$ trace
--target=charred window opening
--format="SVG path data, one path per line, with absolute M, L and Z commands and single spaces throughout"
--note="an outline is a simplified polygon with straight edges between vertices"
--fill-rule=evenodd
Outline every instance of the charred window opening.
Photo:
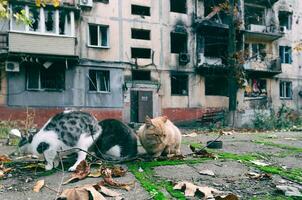
M 131 29 L 131 38 L 134 39 L 149 40 L 150 40 L 150 30 L 138 29 Z
M 139 80 L 150 81 L 151 79 L 151 72 L 146 70 L 132 70 L 132 80 Z
M 171 53 L 187 53 L 187 33 L 181 33 L 171 32 L 170 36 L 171 40 Z
M 267 95 L 267 93 L 266 80 L 262 79 L 258 79 L 254 78 L 256 79 L 249 79 L 247 85 L 245 87 L 245 91 L 244 96 L 247 97 L 266 97 Z
M 292 24 L 292 13 L 284 11 L 280 11 L 279 14 L 278 19 L 279 17 L 279 21 L 280 29 L 287 30 L 291 30 Z
M 89 70 L 89 91 L 104 92 L 110 92 L 110 73 L 109 71 L 101 70 Z
M 281 61 L 281 63 L 290 64 L 292 63 L 292 48 L 288 46 L 280 46 L 279 49 L 279 54 Z
M 279 95 L 280 93 L 280 98 L 283 99 L 291 99 L 292 97 L 292 82 L 288 81 L 280 81 L 280 91 Z
M 213 0 L 209 1 L 207 0 L 205 1 L 204 2 L 204 17 L 208 17 L 209 18 L 213 21 L 218 22 L 216 23 L 228 24 L 228 17 L 226 12 L 222 10 L 218 9 L 214 9 L 214 8 L 218 8 L 220 5 L 226 3 L 226 0 Z
M 247 5 L 245 5 L 245 13 L 244 18 L 245 16 L 245 22 L 247 26 L 252 25 L 250 24 L 261 25 L 265 25 L 265 8 L 263 7 L 259 7 Z M 250 27 L 245 27 L 248 28 Z
M 188 96 L 188 75 L 186 74 L 171 74 L 171 95 L 186 96 Z
M 227 77 L 223 76 L 206 76 L 205 79 L 205 95 L 208 96 L 228 96 L 228 82 Z
M 131 58 L 144 58 L 146 59 L 151 58 L 151 49 L 147 48 L 131 48 Z
M 214 37 L 207 36 L 204 41 L 204 56 L 206 57 L 213 58 L 217 58 L 221 59 L 218 61 L 223 64 L 227 64 L 227 42 L 226 38 L 217 36 L 212 36 Z
M 65 88 L 65 65 L 62 63 L 56 63 L 51 65 L 50 67 L 46 68 L 40 64 L 28 63 L 24 64 L 24 65 L 26 69 L 26 80 L 27 90 L 64 90 Z
M 185 0 L 170 0 L 170 10 L 171 12 L 182 13 L 186 14 L 187 10 L 187 1 Z
M 131 5 L 131 12 L 134 16 L 135 15 L 150 16 L 151 15 L 150 12 L 150 7 L 137 5 Z

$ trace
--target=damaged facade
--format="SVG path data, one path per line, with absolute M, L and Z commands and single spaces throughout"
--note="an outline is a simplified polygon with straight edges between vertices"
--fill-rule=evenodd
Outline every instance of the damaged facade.
M 152 116 L 165 115 L 175 121 L 195 119 L 200 117 L 209 110 L 224 109 L 228 108 L 227 53 L 227 40 L 228 28 L 227 13 L 221 9 L 212 9 L 225 2 L 221 0 L 171 0 L 167 1 L 153 0 L 90 0 L 86 1 L 64 0 L 58 9 L 49 6 L 38 8 L 30 1 L 11 1 L 10 6 L 13 11 L 25 10 L 32 20 L 32 25 L 19 24 L 13 19 L 2 21 L 1 44 L 1 86 L 0 105 L 1 119 L 16 119 L 24 117 L 28 107 L 34 112 L 39 124 L 43 123 L 53 114 L 67 108 L 83 109 L 94 113 L 99 118 L 117 118 L 129 122 L 143 122 L 146 115 Z M 300 70 L 302 63 L 298 52 L 294 52 L 294 46 L 301 36 L 300 7 L 298 1 L 241 0 L 239 4 L 240 30 L 237 35 L 237 43 L 238 51 L 243 50 L 245 58 L 244 67 L 247 77 L 244 89 L 238 91 L 238 108 L 243 123 L 254 109 L 271 107 L 278 108 L 283 102 L 299 111 L 301 106 Z

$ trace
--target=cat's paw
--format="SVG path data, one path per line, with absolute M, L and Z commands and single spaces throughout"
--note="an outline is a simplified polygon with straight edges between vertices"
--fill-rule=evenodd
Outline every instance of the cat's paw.
M 51 170 L 53 169 L 53 165 L 52 164 L 48 164 L 45 166 L 45 170 L 48 170 L 46 171 Z
M 69 168 L 68 171 L 71 172 L 75 171 L 76 170 L 76 166 L 73 166 Z

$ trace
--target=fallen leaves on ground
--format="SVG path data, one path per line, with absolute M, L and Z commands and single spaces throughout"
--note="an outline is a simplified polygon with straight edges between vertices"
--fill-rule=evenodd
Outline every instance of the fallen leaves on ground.
M 125 175 L 127 172 L 128 171 L 120 166 L 114 166 L 110 167 L 102 166 L 100 168 L 95 171 L 89 172 L 91 173 L 87 176 L 97 178 L 103 176 L 103 171 L 107 169 L 110 169 L 112 174 L 112 177 L 121 177 L 125 176 Z
M 190 148 L 191 150 L 194 154 L 195 155 L 199 157 L 210 158 L 217 159 L 217 155 L 216 155 L 212 153 L 210 153 L 204 149 L 196 149 L 194 146 L 190 145 Z
M 184 181 L 176 184 L 173 188 L 175 190 L 179 190 L 183 191 L 185 196 L 188 197 L 193 197 L 198 196 L 199 198 L 202 197 L 202 199 L 206 199 L 225 200 L 239 200 L 239 198 L 234 194 L 230 194 L 224 195 L 223 192 L 211 187 L 205 186 L 198 186 L 190 182 Z
M 45 184 L 45 180 L 40 180 L 36 182 L 33 188 L 33 191 L 38 193 L 44 186 Z
M 12 171 L 12 168 L 6 168 L 2 163 L 0 166 L 0 180 L 2 178 L 8 173 Z
M 248 172 L 246 175 L 250 178 L 253 179 L 261 180 L 270 179 L 272 178 L 272 175 L 271 174 L 263 173 Z
M 106 200 L 106 199 L 103 195 L 111 197 L 116 197 L 120 196 L 120 194 L 105 187 L 97 184 L 93 185 L 88 185 L 80 186 L 64 190 L 61 194 L 57 200 L 63 200 L 61 199 L 68 200 L 73 200 L 77 199 L 84 200 L 90 200 L 89 196 L 91 196 L 93 200 Z
M 10 158 L 6 155 L 0 155 L 0 162 L 10 162 L 13 160 Z
M 107 185 L 108 186 L 116 188 L 123 189 L 128 191 L 132 189 L 134 187 L 135 183 L 134 181 L 129 183 L 119 183 L 114 180 L 113 181 L 112 174 L 112 170 L 108 168 L 106 168 L 101 171 L 103 177 L 103 181 L 99 182 L 98 185 L 101 186 Z
M 89 175 L 90 171 L 90 167 L 86 161 L 84 159 L 83 162 L 82 160 L 78 166 L 77 166 L 75 171 L 71 174 L 70 178 L 63 183 L 64 185 L 69 183 L 72 182 L 73 182 L 84 179 L 85 178 Z

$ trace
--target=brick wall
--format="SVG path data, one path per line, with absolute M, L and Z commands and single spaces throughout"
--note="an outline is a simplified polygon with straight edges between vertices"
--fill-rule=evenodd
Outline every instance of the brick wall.
M 38 126 L 39 127 L 43 126 L 49 119 L 51 117 L 58 113 L 63 111 L 65 109 L 61 108 L 27 108 L 29 109 L 24 108 L 0 106 L 0 121 L 13 120 L 25 120 L 27 115 L 27 113 L 29 113 L 34 115 L 35 122 Z M 122 110 L 120 109 L 102 109 L 96 108 L 98 109 L 80 109 L 83 111 L 88 112 L 92 114 L 99 120 L 110 118 L 113 118 L 122 120 Z
M 203 114 L 209 112 L 218 110 L 222 110 L 222 108 L 164 108 L 162 112 L 164 114 L 162 115 L 168 116 L 168 118 L 172 121 L 188 121 L 197 119 L 203 116 Z

